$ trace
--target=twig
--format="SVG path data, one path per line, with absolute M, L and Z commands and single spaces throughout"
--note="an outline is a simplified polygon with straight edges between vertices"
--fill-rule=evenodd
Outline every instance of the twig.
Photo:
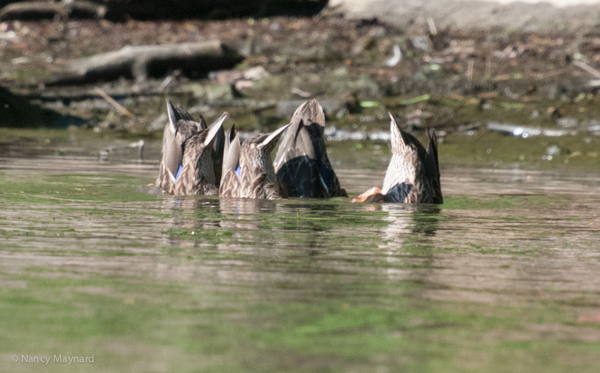
M 159 88 L 160 93 L 161 92 L 164 91 L 165 88 L 170 84 L 173 79 L 173 75 L 169 75 L 164 79 Z
M 297 95 L 298 96 L 304 98 L 309 98 L 314 96 L 309 92 L 304 91 L 294 87 L 295 88 L 291 88 L 290 92 Z
M 474 61 L 473 59 L 469 59 L 468 62 L 468 66 L 466 74 L 467 79 L 470 81 L 471 81 L 473 77 Z
M 600 71 L 597 70 L 593 68 L 585 63 L 581 61 L 576 60 L 572 62 L 574 63 L 572 64 L 591 74 L 592 75 L 596 78 L 600 78 Z
M 568 69 L 559 69 L 544 73 L 531 73 L 530 75 L 536 79 L 537 80 L 546 79 L 546 78 L 554 76 L 559 75 L 565 72 Z
M 430 16 L 427 17 L 427 22 L 430 29 L 430 34 L 435 36 L 438 33 L 437 30 L 435 23 L 432 17 Z
M 118 111 L 122 114 L 130 117 L 134 117 L 134 115 L 109 96 L 101 89 L 99 87 L 95 87 L 95 91 L 103 98 L 108 102 L 115 107 L 117 111 Z

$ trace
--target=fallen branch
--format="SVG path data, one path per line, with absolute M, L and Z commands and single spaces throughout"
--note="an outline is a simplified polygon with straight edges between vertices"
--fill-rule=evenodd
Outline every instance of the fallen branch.
M 574 131 L 536 127 L 524 126 L 512 124 L 505 124 L 493 121 L 488 123 L 487 128 L 490 130 L 512 134 L 513 136 L 526 138 L 528 137 L 537 136 L 541 135 L 549 137 L 558 137 L 566 135 L 575 135 L 578 131 Z
M 139 81 L 144 81 L 151 76 L 163 76 L 174 70 L 180 69 L 184 74 L 190 75 L 229 68 L 242 61 L 242 57 L 222 44 L 219 40 L 205 42 L 164 45 L 128 46 L 119 50 L 98 55 L 82 60 L 73 62 L 68 69 L 61 75 L 48 82 L 47 85 L 73 84 L 80 84 L 93 82 L 114 80 L 122 77 L 133 78 Z
M 113 99 L 109 96 L 101 89 L 99 87 L 95 87 L 95 91 L 103 98 L 108 102 L 115 107 L 115 109 L 121 113 L 122 114 L 133 118 L 133 114 Z
M 600 71 L 597 70 L 593 68 L 585 63 L 581 61 L 576 60 L 574 61 L 573 62 L 573 66 L 574 65 L 585 71 L 589 73 L 596 78 L 600 78 Z
M 67 19 L 73 18 L 86 19 L 99 19 L 104 18 L 107 10 L 105 6 L 86 1 L 58 2 L 22 2 L 10 4 L 0 10 L 0 20 L 22 20 L 45 19 L 52 19 L 56 17 Z

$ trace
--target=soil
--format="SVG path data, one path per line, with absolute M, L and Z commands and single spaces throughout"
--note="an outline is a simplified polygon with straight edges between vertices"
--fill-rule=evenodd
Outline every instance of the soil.
M 370 132 L 387 130 L 387 111 L 404 118 L 407 126 L 415 130 L 433 127 L 443 134 L 465 131 L 475 131 L 488 121 L 530 126 L 588 128 L 599 118 L 595 82 L 600 76 L 594 68 L 600 60 L 600 34 L 592 29 L 586 32 L 518 32 L 439 29 L 432 35 L 432 28 L 413 25 L 402 28 L 381 23 L 376 19 L 352 20 L 324 12 L 312 18 L 279 17 L 256 19 L 165 21 L 131 21 L 115 23 L 104 20 L 62 21 L 7 21 L 0 23 L 0 84 L 40 106 L 67 115 L 45 125 L 63 126 L 74 124 L 92 127 L 97 131 L 120 130 L 130 133 L 160 133 L 165 121 L 155 119 L 164 115 L 166 97 L 212 119 L 227 109 L 240 129 L 265 131 L 285 123 L 298 102 L 312 96 L 327 104 L 328 121 L 338 128 Z M 123 78 L 115 81 L 73 86 L 50 85 L 55 76 L 65 70 L 71 61 L 119 49 L 125 46 L 203 41 L 217 39 L 246 57 L 235 69 L 198 75 L 186 74 L 175 68 L 166 76 L 157 76 L 138 82 Z M 120 110 L 100 95 L 97 87 L 128 110 Z M 391 62 L 396 45 L 401 50 L 401 58 L 394 66 Z M 258 77 L 244 78 L 250 68 L 259 68 Z

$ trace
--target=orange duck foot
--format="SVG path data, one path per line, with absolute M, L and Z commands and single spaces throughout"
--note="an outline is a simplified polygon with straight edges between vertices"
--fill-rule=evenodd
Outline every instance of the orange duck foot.
M 351 203 L 378 203 L 383 202 L 384 198 L 384 194 L 381 194 L 381 190 L 379 187 L 375 186 L 358 196 L 352 198 Z

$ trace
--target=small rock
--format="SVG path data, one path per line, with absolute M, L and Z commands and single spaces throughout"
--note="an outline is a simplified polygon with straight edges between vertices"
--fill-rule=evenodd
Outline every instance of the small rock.
M 560 149 L 557 145 L 553 145 L 546 148 L 546 155 L 542 156 L 542 159 L 547 160 L 552 160 L 554 157 L 559 155 L 560 153 Z
M 397 65 L 401 62 L 402 58 L 402 53 L 399 45 L 395 44 L 393 47 L 393 56 L 386 60 L 385 64 L 390 67 L 393 67 Z
M 371 132 L 368 136 L 370 140 L 379 141 L 390 141 L 391 139 L 391 135 L 389 131 L 377 131 L 375 132 Z
M 421 36 L 414 36 L 411 41 L 413 46 L 417 49 L 424 51 L 429 51 L 431 48 L 428 40 Z
M 578 121 L 576 118 L 568 117 L 558 118 L 557 123 L 558 125 L 564 128 L 569 128 L 574 127 L 578 125 Z

